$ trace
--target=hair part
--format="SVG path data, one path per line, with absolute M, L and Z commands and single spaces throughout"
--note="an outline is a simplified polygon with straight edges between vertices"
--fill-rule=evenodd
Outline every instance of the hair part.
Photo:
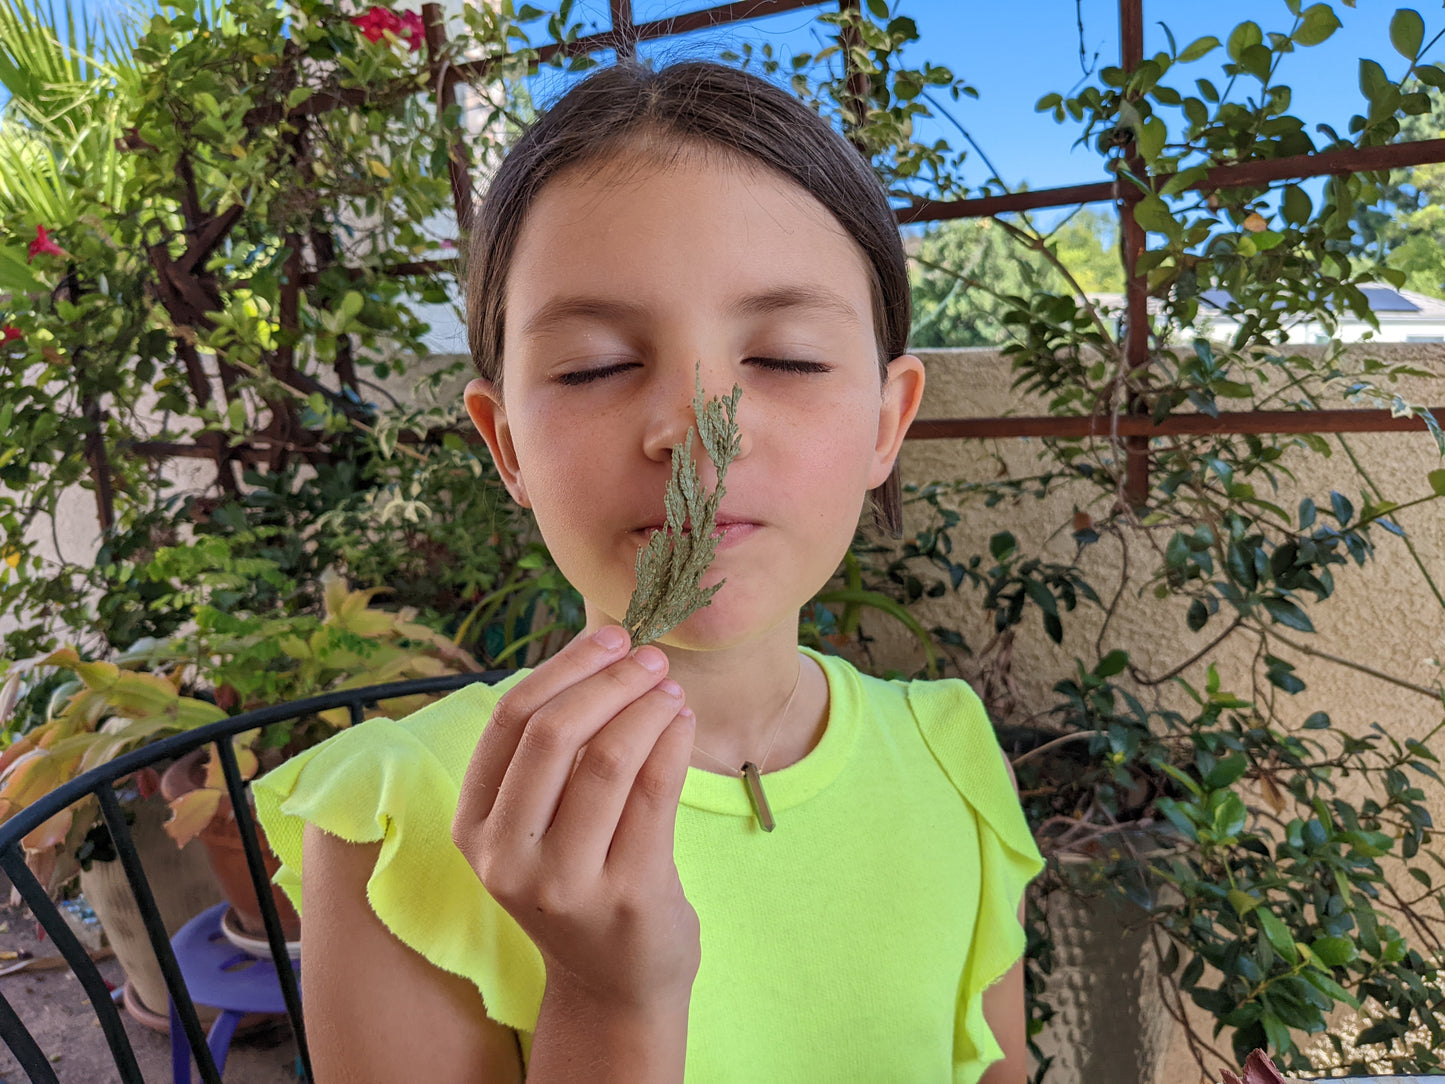
M 826 208 L 865 254 L 880 371 L 906 350 L 911 318 L 911 292 L 901 240 L 887 196 L 868 162 L 830 124 L 787 90 L 754 75 L 710 61 L 686 61 L 654 70 L 626 59 L 587 76 L 537 119 L 505 157 L 472 223 L 466 295 L 470 349 L 477 372 L 500 389 L 503 382 L 504 319 L 510 269 L 516 245 L 529 210 L 544 188 L 564 173 L 601 162 L 634 159 L 640 164 L 672 163 L 689 153 L 718 151 L 738 161 L 761 166 L 792 181 Z M 893 478 L 873 492 L 883 500 L 874 507 L 881 525 L 896 535 L 901 527 L 896 463 Z

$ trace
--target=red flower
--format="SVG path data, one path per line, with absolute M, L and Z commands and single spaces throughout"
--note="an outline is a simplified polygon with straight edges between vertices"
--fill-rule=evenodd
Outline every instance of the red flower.
M 37 225 L 37 236 L 30 244 L 28 248 L 28 261 L 32 261 L 38 255 L 43 254 L 57 256 L 63 256 L 67 253 L 50 239 L 47 229 L 42 225 Z
M 364 14 L 350 17 L 350 22 L 359 28 L 366 39 L 374 43 L 380 41 L 389 33 L 407 42 L 411 51 L 419 51 L 424 41 L 424 28 L 421 16 L 418 12 L 407 11 L 399 15 L 387 8 L 379 5 L 373 5 Z
M 400 21 L 396 15 L 387 8 L 373 4 L 363 15 L 350 17 L 350 22 L 359 28 L 368 41 L 375 42 L 382 40 L 386 32 L 396 33 L 400 28 Z
M 406 11 L 400 15 L 400 31 L 399 36 L 408 43 L 409 49 L 414 52 L 419 50 L 424 42 L 424 28 L 422 18 L 418 12 Z
M 23 333 L 20 328 L 6 323 L 0 330 L 0 345 L 6 344 L 12 341 L 18 340 L 23 338 Z

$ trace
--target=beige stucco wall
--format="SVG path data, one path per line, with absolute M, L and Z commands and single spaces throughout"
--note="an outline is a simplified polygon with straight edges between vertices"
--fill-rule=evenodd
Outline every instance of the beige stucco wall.
M 1423 686 L 1438 681 L 1438 670 L 1427 661 L 1445 652 L 1445 614 L 1402 541 L 1380 531 L 1376 558 L 1365 566 L 1337 569 L 1335 596 L 1311 609 L 1318 635 L 1287 632 L 1290 639 Z M 1309 689 L 1293 698 L 1281 697 L 1285 717 L 1299 720 L 1315 710 L 1328 711 L 1338 724 L 1361 733 L 1376 721 L 1396 737 L 1420 737 L 1442 720 L 1440 703 L 1356 671 L 1276 645 L 1275 653 L 1295 664 Z M 1081 482 L 1041 500 L 1029 497 L 985 511 L 981 503 L 965 506 L 963 523 L 953 532 L 957 554 L 987 553 L 987 541 L 996 530 L 1011 530 L 1025 549 L 1064 563 L 1074 556 L 1070 522 L 1077 503 L 1099 520 L 1109 512 Z M 1009 361 L 991 350 L 955 350 L 924 354 L 929 379 L 921 417 L 974 417 L 1045 412 L 1010 389 Z M 1154 675 L 1171 669 L 1196 653 L 1223 626 L 1216 617 L 1199 635 L 1188 632 L 1182 606 L 1126 591 L 1102 648 L 1122 648 Z M 905 481 L 983 480 L 1038 471 L 1039 442 L 1017 439 L 996 441 L 909 441 L 902 458 Z M 1053 702 L 1049 687 L 1067 672 L 1075 655 L 1092 659 L 1100 615 L 1086 611 L 1066 616 L 1064 646 L 1053 646 L 1034 617 L 1025 624 L 1015 645 L 1012 669 L 1020 715 Z M 1401 503 L 1430 493 L 1425 474 L 1445 465 L 1429 435 L 1421 433 L 1352 435 L 1345 440 L 1387 498 Z M 1338 445 L 1330 459 L 1300 448 L 1284 461 L 1299 479 L 1293 485 L 1285 479 L 1275 503 L 1291 509 L 1307 494 L 1326 508 L 1331 488 L 1346 494 L 1359 509 L 1364 480 Z M 1445 404 L 1445 345 L 1394 344 L 1372 348 L 1371 355 L 1387 362 L 1407 362 L 1433 375 L 1389 386 L 1410 401 Z M 1445 502 L 1437 502 L 1398 516 L 1435 583 L 1445 592 Z M 977 594 L 966 591 L 937 603 L 930 616 L 961 630 L 972 648 L 989 640 Z M 1240 640 L 1210 655 L 1219 665 L 1225 686 L 1248 698 L 1255 641 Z M 1118 581 L 1120 547 L 1107 536 L 1085 553 L 1084 568 L 1099 592 Z M 1177 1038 L 1157 1084 L 1192 1082 L 1200 1077 Z M 910 668 L 916 664 L 907 643 L 880 627 L 888 651 Z M 1134 572 L 1158 566 L 1147 546 L 1136 540 L 1130 555 Z M 1426 790 L 1436 824 L 1445 823 L 1445 791 L 1436 786 Z M 1201 665 L 1183 673 L 1195 685 L 1203 684 Z M 977 678 L 977 664 L 964 660 L 965 674 Z

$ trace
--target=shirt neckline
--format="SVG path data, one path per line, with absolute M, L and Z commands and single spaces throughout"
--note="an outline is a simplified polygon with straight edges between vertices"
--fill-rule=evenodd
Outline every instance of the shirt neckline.
M 814 748 L 798 761 L 779 770 L 765 773 L 762 778 L 769 806 L 775 814 L 804 802 L 827 786 L 839 773 L 848 759 L 858 728 L 857 691 L 848 679 L 847 664 L 837 658 L 800 645 L 799 651 L 816 662 L 824 674 L 828 693 L 827 718 L 822 736 Z M 680 799 L 681 804 L 699 810 L 752 819 L 754 813 L 741 776 L 722 775 L 689 766 Z

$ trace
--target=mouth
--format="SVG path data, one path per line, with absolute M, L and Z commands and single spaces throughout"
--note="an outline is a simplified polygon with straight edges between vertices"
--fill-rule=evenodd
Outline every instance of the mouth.
M 711 537 L 721 543 L 750 533 L 761 524 L 742 517 L 720 515 L 716 518 L 714 529 Z M 665 529 L 665 524 L 659 522 L 645 525 L 635 529 L 633 533 L 641 535 L 645 541 L 649 541 L 654 534 Z M 692 523 L 688 520 L 683 523 L 681 533 L 688 536 L 692 531 Z

